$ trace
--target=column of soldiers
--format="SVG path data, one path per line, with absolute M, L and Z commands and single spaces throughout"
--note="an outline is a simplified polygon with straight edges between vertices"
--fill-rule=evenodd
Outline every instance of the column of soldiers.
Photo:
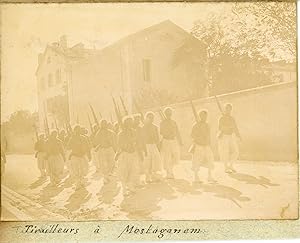
M 120 180 L 124 196 L 136 191 L 140 187 L 148 183 L 158 182 L 163 179 L 174 179 L 174 165 L 180 161 L 180 147 L 183 143 L 177 123 L 172 117 L 173 109 L 167 106 L 161 114 L 162 120 L 159 127 L 154 124 L 155 114 L 150 111 L 145 114 L 145 118 L 140 114 L 122 117 L 122 120 L 113 124 L 104 119 L 92 126 L 89 137 L 87 129 L 79 125 L 75 125 L 71 131 L 52 131 L 47 138 L 41 133 L 35 146 L 38 166 L 42 179 L 49 176 L 51 185 L 58 185 L 62 182 L 64 175 L 64 167 L 67 168 L 69 177 L 79 189 L 85 185 L 85 181 L 91 160 L 95 164 L 96 170 L 103 175 L 104 184 L 110 183 L 114 175 Z M 199 182 L 199 171 L 201 166 L 207 168 L 208 174 L 207 179 L 211 184 L 216 182 L 212 174 L 214 167 L 214 157 L 211 149 L 210 136 L 211 138 L 210 127 L 207 121 L 208 114 L 207 110 L 202 110 L 197 114 L 199 118 L 191 129 L 192 144 L 190 151 L 192 155 L 192 169 L 195 181 Z M 231 114 L 232 104 L 226 104 L 224 112 L 219 120 L 218 146 L 220 158 L 224 163 L 225 173 L 235 173 L 233 165 L 238 157 L 238 148 L 236 138 L 241 138 L 235 120 Z

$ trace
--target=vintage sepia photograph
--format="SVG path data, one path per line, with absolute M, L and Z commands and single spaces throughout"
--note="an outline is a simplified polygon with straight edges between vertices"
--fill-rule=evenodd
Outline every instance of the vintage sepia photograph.
M 296 2 L 258 2 L 131 3 L 61 4 L 1 4 L 1 221 L 79 221 L 102 220 L 232 220 L 267 219 L 297 219 L 299 211 L 297 93 Z

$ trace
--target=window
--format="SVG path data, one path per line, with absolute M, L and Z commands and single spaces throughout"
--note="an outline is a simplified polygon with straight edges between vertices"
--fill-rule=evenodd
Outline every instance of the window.
M 48 87 L 53 87 L 54 84 L 53 83 L 52 74 L 49 74 L 48 77 Z
M 151 74 L 150 76 L 151 70 L 151 63 L 150 59 L 143 59 L 143 75 L 144 81 L 149 82 L 151 81 Z
M 61 71 L 59 68 L 56 72 L 56 82 L 57 84 L 61 82 Z

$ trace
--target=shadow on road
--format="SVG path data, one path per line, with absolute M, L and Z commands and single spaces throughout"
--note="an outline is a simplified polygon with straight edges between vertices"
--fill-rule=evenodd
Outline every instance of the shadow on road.
M 180 197 L 185 194 L 201 194 L 201 192 L 189 182 L 187 180 L 179 179 L 175 179 L 173 180 L 168 180 L 157 183 L 149 184 L 145 185 L 145 187 L 138 190 L 136 193 L 125 198 L 121 204 L 121 210 L 127 212 L 127 217 L 130 219 L 152 219 L 152 213 L 161 209 L 159 202 L 163 200 L 171 200 Z
M 232 173 L 234 174 L 229 174 L 230 177 L 239 181 L 245 182 L 246 184 L 259 185 L 266 188 L 269 186 L 279 186 L 279 184 L 277 184 L 271 183 L 269 179 L 265 177 L 261 176 L 257 177 L 247 174 L 241 173 Z
M 37 180 L 30 185 L 29 188 L 30 189 L 35 189 L 40 186 L 44 184 L 47 180 L 47 178 L 45 177 L 41 178 L 37 178 L 39 179 Z
M 242 195 L 242 192 L 234 188 L 228 186 L 216 184 L 201 184 L 197 186 L 202 189 L 205 192 L 209 192 L 213 193 L 215 197 L 226 199 L 232 202 L 237 206 L 240 208 L 242 208 L 241 204 L 239 202 L 249 201 L 252 200 L 248 197 Z
M 40 192 L 39 202 L 49 203 L 51 198 L 52 198 L 59 194 L 64 188 L 62 187 L 54 186 L 49 183 L 48 185 L 43 188 Z
M 150 184 L 145 185 L 145 187 L 140 189 L 136 191 L 136 193 L 124 198 L 124 199 L 120 206 L 122 211 L 126 211 L 128 219 L 152 219 L 151 214 L 155 211 L 160 210 L 159 202 L 164 199 L 170 200 L 176 198 L 175 191 L 166 181 Z
M 63 206 L 66 208 L 70 211 L 72 212 L 77 210 L 80 209 L 81 206 L 91 198 L 91 193 L 90 193 L 83 187 L 75 191 L 74 192 L 67 200 L 65 205 Z
M 120 192 L 120 188 L 116 179 L 114 179 L 109 182 L 109 183 L 103 185 L 100 190 L 97 194 L 99 197 L 98 196 L 99 201 L 107 204 L 111 204 L 113 203 L 115 198 Z

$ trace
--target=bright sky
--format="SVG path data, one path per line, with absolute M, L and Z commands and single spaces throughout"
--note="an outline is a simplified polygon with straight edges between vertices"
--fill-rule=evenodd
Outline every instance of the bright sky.
M 122 37 L 135 32 L 144 28 L 168 19 L 188 31 L 191 30 L 194 21 L 201 19 L 205 20 L 208 15 L 215 12 L 224 13 L 229 13 L 231 3 L 139 3 L 137 4 L 103 3 L 101 4 L 29 4 L 7 5 L 1 7 L 2 12 L 1 65 L 2 76 L 1 85 L 1 121 L 6 120 L 11 113 L 19 109 L 27 109 L 31 111 L 37 110 L 37 96 L 35 72 L 37 65 L 37 61 L 38 53 L 43 52 L 47 43 L 58 41 L 61 35 L 67 35 L 69 45 L 73 45 L 79 42 L 83 43 L 88 47 L 102 48 L 104 46 L 114 42 Z

